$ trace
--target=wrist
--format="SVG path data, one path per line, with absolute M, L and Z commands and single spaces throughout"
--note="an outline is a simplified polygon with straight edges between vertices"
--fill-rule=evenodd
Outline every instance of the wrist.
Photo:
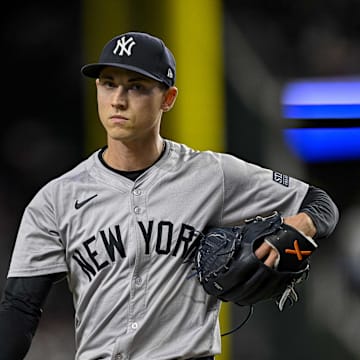
M 310 216 L 304 212 L 302 212 L 295 215 L 287 217 L 284 218 L 284 222 L 289 225 L 295 228 L 307 236 L 312 237 L 314 237 L 316 233 L 316 228 L 314 223 Z

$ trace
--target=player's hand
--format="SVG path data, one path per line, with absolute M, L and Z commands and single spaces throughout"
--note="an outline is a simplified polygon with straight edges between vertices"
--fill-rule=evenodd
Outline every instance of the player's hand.
M 299 214 L 292 216 L 284 218 L 284 222 L 289 225 L 300 231 L 306 235 L 312 237 L 316 234 L 316 228 L 311 218 L 307 214 L 303 213 L 299 213 Z M 255 254 L 259 259 L 263 261 L 265 265 L 269 266 L 270 268 L 274 268 L 277 262 L 279 255 L 276 250 L 267 243 L 264 242 L 256 249 Z

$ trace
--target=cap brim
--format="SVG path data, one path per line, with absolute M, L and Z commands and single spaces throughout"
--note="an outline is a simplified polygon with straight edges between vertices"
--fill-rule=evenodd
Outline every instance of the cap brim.
M 90 64 L 86 65 L 81 68 L 81 73 L 86 76 L 92 78 L 98 78 L 102 69 L 105 67 L 113 67 L 120 68 L 136 72 L 152 79 L 160 82 L 164 82 L 161 78 L 142 69 L 137 67 L 125 64 L 113 63 L 96 63 L 94 64 Z

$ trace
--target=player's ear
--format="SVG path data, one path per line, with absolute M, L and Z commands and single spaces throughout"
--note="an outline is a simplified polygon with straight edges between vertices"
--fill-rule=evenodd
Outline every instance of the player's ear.
M 177 97 L 178 91 L 178 89 L 174 86 L 172 86 L 165 91 L 164 95 L 164 99 L 161 107 L 164 112 L 169 111 L 173 106 Z

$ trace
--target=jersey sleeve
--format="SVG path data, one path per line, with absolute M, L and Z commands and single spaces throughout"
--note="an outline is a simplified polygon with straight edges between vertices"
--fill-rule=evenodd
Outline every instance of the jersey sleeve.
M 67 268 L 64 247 L 57 228 L 55 208 L 51 190 L 52 187 L 50 182 L 38 192 L 28 205 L 23 214 L 18 231 L 10 263 L 8 277 L 22 277 L 44 275 L 54 273 L 67 272 Z
M 266 215 L 276 210 L 280 212 L 282 216 L 286 216 L 293 215 L 297 213 L 305 196 L 309 186 L 307 183 L 277 171 L 272 170 L 237 158 L 231 155 L 225 154 L 221 157 L 221 162 L 224 179 L 224 204 L 222 222 L 224 224 L 235 224 L 245 219 L 251 218 L 258 215 Z

